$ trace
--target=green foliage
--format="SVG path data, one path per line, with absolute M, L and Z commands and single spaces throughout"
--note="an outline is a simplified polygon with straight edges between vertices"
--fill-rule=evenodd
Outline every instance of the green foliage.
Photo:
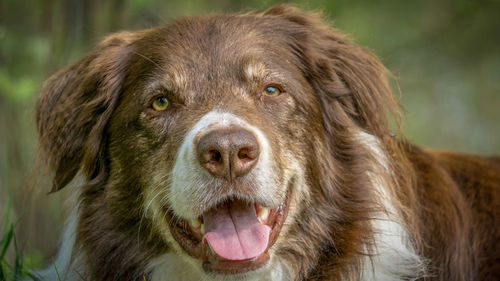
M 0 258 L 0 281 L 7 280 L 19 280 L 25 278 L 32 278 L 29 272 L 30 264 L 32 264 L 32 260 L 23 257 L 19 250 L 15 236 L 14 231 L 15 227 L 17 223 L 13 223 L 9 221 L 10 215 L 10 202 L 8 201 L 5 212 L 3 230 L 0 242 L 1 247 Z M 7 252 L 9 248 L 13 248 L 15 256 L 13 265 L 7 259 Z
M 58 280 L 61 280 L 60 276 L 59 271 L 56 264 L 54 263 L 56 262 L 53 262 L 53 266 L 58 278 Z
M 15 78 L 11 78 L 8 72 L 4 69 L 0 69 L 0 95 L 3 95 L 9 102 L 14 103 L 23 103 L 30 99 L 35 92 L 37 87 L 34 80 L 30 78 L 26 77 Z

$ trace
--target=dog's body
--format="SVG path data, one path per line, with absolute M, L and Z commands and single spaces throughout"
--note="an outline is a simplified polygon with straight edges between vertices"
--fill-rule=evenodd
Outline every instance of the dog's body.
M 397 115 L 397 107 L 388 88 L 383 67 L 374 56 L 324 25 L 316 15 L 285 6 L 278 6 L 265 11 L 241 15 L 215 16 L 179 20 L 163 28 L 114 35 L 107 39 L 89 56 L 49 80 L 37 108 L 41 146 L 54 173 L 54 191 L 64 187 L 80 173 L 84 182 L 76 190 L 75 209 L 68 223 L 56 264 L 66 280 L 144 280 L 308 280 L 493 280 L 499 276 L 500 159 L 423 150 L 390 135 L 385 110 Z M 56 272 L 49 270 L 39 273 L 43 279 L 53 280 Z

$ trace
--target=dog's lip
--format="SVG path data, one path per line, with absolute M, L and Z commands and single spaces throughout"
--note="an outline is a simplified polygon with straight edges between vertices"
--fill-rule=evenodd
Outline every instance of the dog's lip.
M 171 210 L 166 210 L 166 216 L 170 231 L 176 241 L 186 253 L 195 258 L 202 260 L 204 271 L 225 274 L 239 274 L 254 270 L 259 268 L 266 264 L 270 257 L 268 253 L 269 248 L 276 242 L 288 213 L 290 198 L 290 188 L 285 199 L 277 208 L 270 210 L 267 220 L 265 222 L 271 229 L 269 240 L 266 250 L 260 255 L 252 259 L 236 261 L 234 260 L 227 260 L 219 256 L 212 251 L 206 242 L 202 242 L 202 238 L 199 231 L 195 231 L 186 220 L 175 217 Z

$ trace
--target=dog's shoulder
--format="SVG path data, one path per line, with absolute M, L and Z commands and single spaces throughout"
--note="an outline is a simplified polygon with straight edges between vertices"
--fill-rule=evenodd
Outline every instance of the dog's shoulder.
M 500 246 L 498 242 L 500 238 L 500 178 L 500 157 L 489 157 L 455 152 L 425 149 L 410 145 L 408 149 L 408 157 L 411 162 L 415 172 L 415 191 L 423 210 L 420 217 L 423 231 L 421 235 L 444 243 L 453 236 L 455 242 L 451 248 L 460 249 L 462 255 L 447 256 L 449 258 L 456 259 L 455 263 L 464 265 L 464 276 L 470 276 L 465 268 L 476 269 L 469 272 L 476 272 L 475 280 L 493 280 L 494 274 L 500 274 L 500 265 L 495 263 L 487 264 L 479 261 L 500 259 Z M 445 258 L 447 249 L 439 252 L 430 253 L 426 256 L 434 256 L 434 260 Z M 438 247 L 440 243 L 438 243 L 431 247 Z M 476 242 L 469 246 L 471 240 Z M 445 228 L 449 231 L 444 233 Z
M 486 208 L 485 204 L 497 204 L 497 210 L 500 205 L 499 200 L 490 200 L 495 198 L 499 199 L 500 189 L 500 157 L 489 157 L 446 151 L 429 151 L 433 158 L 439 163 L 442 168 L 446 170 L 470 200 L 477 201 Z
M 498 196 L 500 189 L 500 156 L 483 156 L 457 152 L 441 150 L 426 149 L 413 145 L 408 145 L 406 151 L 407 155 L 415 170 L 418 181 L 422 183 L 429 181 L 443 181 L 452 180 L 470 199 L 475 200 L 481 198 L 475 198 L 475 193 L 480 192 L 485 192 L 490 193 L 490 196 Z
M 417 182 L 416 187 L 427 192 L 437 191 L 441 191 L 449 194 L 463 196 L 468 203 L 467 205 L 476 213 L 483 212 L 488 212 L 489 219 L 500 219 L 500 156 L 490 157 L 449 151 L 424 149 L 415 146 L 411 146 L 408 150 L 409 158 L 414 168 Z
M 500 264 L 492 261 L 500 260 L 500 224 L 500 156 L 489 157 L 452 152 L 437 151 L 431 153 L 455 181 L 466 198 L 471 214 L 472 236 L 476 243 L 472 246 L 478 261 L 491 260 L 491 263 L 478 262 L 478 280 L 493 280 L 500 276 Z

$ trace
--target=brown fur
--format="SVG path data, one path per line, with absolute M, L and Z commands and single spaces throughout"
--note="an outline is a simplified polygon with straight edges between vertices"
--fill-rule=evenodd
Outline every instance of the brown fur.
M 235 112 L 268 134 L 277 155 L 276 162 L 285 167 L 287 161 L 279 156 L 284 151 L 292 152 L 304 165 L 308 194 L 295 194 L 292 200 L 291 213 L 277 243 L 273 246 L 275 256 L 288 261 L 297 280 L 337 280 L 355 278 L 363 265 L 362 258 L 373 253 L 363 247 L 374 243 L 370 220 L 381 207 L 375 198 L 368 172 L 379 174 L 387 182 L 389 195 L 418 254 L 428 260 L 427 280 L 493 280 L 499 276 L 500 161 L 476 156 L 426 151 L 391 136 L 386 111 L 398 120 L 398 106 L 392 96 L 386 80 L 386 70 L 374 55 L 355 44 L 339 31 L 326 26 L 317 14 L 303 12 L 289 6 L 276 6 L 268 10 L 240 15 L 213 16 L 178 20 L 166 27 L 131 33 L 118 33 L 107 38 L 87 57 L 50 78 L 37 105 L 37 120 L 43 154 L 54 174 L 54 192 L 64 187 L 80 172 L 86 180 L 81 189 L 79 218 L 75 251 L 83 257 L 86 271 L 92 280 L 140 280 L 151 273 L 145 268 L 150 260 L 173 249 L 164 239 L 159 226 L 149 217 L 142 218 L 145 203 L 144 193 L 152 183 L 151 171 L 158 169 L 171 170 L 180 144 L 187 130 L 216 104 Z M 238 69 L 253 59 L 268 64 L 287 77 L 283 81 L 291 96 L 273 100 L 258 100 L 250 94 L 262 87 L 262 77 L 248 82 Z M 381 174 L 378 159 L 352 135 L 355 130 L 368 132 L 379 140 L 391 173 Z M 145 110 L 152 96 L 159 92 L 168 94 L 173 104 L 171 116 Z

